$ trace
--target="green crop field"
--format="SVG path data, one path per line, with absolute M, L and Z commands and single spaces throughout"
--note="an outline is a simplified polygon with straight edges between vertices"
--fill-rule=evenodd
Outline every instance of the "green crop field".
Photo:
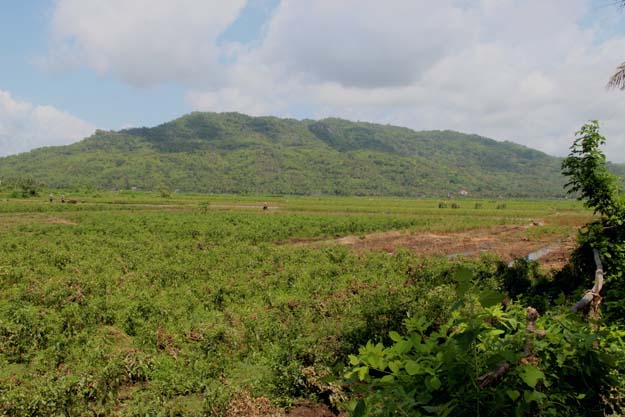
M 0 414 L 16 415 L 225 415 L 235 398 L 267 398 L 276 409 L 285 409 L 302 398 L 339 407 L 350 395 L 325 377 L 342 378 L 348 357 L 369 340 L 382 341 L 408 317 L 421 315 L 436 319 L 452 301 L 449 273 L 454 263 L 443 257 L 428 259 L 408 250 L 358 252 L 337 244 L 317 246 L 290 244 L 392 230 L 449 232 L 483 230 L 504 225 L 523 225 L 540 218 L 545 224 L 528 237 L 544 233 L 570 235 L 575 225 L 592 217 L 577 201 L 458 200 L 459 208 L 438 208 L 440 201 L 391 198 L 365 198 L 177 195 L 167 199 L 151 193 L 125 192 L 67 196 L 77 204 L 48 203 L 46 198 L 12 199 L 5 195 L 0 201 Z M 484 271 L 492 270 L 496 261 L 487 258 L 459 261 Z

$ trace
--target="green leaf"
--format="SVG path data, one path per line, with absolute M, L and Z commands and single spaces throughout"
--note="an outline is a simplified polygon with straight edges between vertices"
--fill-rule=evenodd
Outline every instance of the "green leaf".
M 506 393 L 508 396 L 513 402 L 517 400 L 520 396 L 520 395 L 519 391 L 515 390 L 507 390 Z
M 504 299 L 504 295 L 498 291 L 492 290 L 484 290 L 479 293 L 479 298 L 480 304 L 485 307 L 490 307 L 501 303 Z
M 516 359 L 516 352 L 512 350 L 505 350 L 500 353 L 503 359 L 504 359 L 509 362 L 514 362 Z
M 410 341 L 403 340 L 403 341 L 398 342 L 395 346 L 396 351 L 401 354 L 404 354 L 408 352 L 412 349 L 413 345 Z
M 384 375 L 380 380 L 380 382 L 385 383 L 389 383 L 394 382 L 395 378 L 393 375 Z
M 455 281 L 459 283 L 459 284 L 464 283 L 470 283 L 473 277 L 473 273 L 469 268 L 462 266 L 461 266 L 456 269 L 454 276 Z
M 543 372 L 535 366 L 531 365 L 525 365 L 519 369 L 519 376 L 530 388 L 535 388 L 539 380 L 544 380 L 545 376 Z
M 395 373 L 399 372 L 400 368 L 400 362 L 398 361 L 391 361 L 393 362 L 389 362 L 388 366 L 390 370 L 394 373 Z
M 471 281 L 473 277 L 473 274 L 471 270 L 465 267 L 461 266 L 462 267 L 457 268 L 454 274 L 454 279 L 458 284 L 456 291 L 459 298 L 462 298 L 471 287 Z
M 415 375 L 421 373 L 422 373 L 422 368 L 418 362 L 414 361 L 408 361 L 405 365 L 406 372 L 410 375 Z
M 358 368 L 358 374 L 359 380 L 363 380 L 367 377 L 369 372 L 369 368 L 367 366 L 363 366 L 363 367 Z
M 525 391 L 523 396 L 526 403 L 535 402 L 542 402 L 545 398 L 546 400 L 546 396 L 545 394 L 538 391 Z
M 436 376 L 434 376 L 427 379 L 426 380 L 426 384 L 430 389 L 431 390 L 436 390 L 440 389 L 441 385 L 442 385 L 440 379 Z
M 395 342 L 399 342 L 404 339 L 402 337 L 398 332 L 394 331 L 389 332 L 390 339 L 393 340 Z
M 365 401 L 361 399 L 357 403 L 353 413 L 353 417 L 363 417 L 365 414 L 366 410 L 366 406 Z

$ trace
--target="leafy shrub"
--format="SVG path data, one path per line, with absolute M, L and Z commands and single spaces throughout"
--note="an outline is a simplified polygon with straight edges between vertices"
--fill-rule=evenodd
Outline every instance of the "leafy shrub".
M 594 264 L 588 259 L 593 249 L 597 249 L 604 264 L 606 284 L 606 295 L 607 317 L 619 320 L 625 319 L 625 307 L 622 302 L 625 297 L 625 200 L 617 178 L 607 170 L 605 156 L 599 147 L 605 143 L 605 137 L 599 134 L 599 125 L 595 120 L 582 126 L 571 148 L 571 153 L 562 163 L 563 174 L 570 178 L 566 186 L 569 193 L 576 193 L 586 206 L 593 209 L 601 217 L 579 232 L 580 250 L 577 258 L 587 267 L 593 265 L 585 271 L 585 276 L 593 276 Z
M 5 180 L 5 186 L 2 188 L 6 188 L 11 191 L 10 196 L 12 198 L 26 198 L 38 196 L 42 190 L 45 185 L 37 181 L 32 178 L 25 177 L 23 178 L 14 178 Z
M 538 263 L 530 261 L 524 258 L 520 258 L 513 261 L 510 266 L 500 261 L 497 267 L 496 275 L 500 281 L 502 289 L 512 298 L 517 298 L 519 295 L 526 294 L 531 287 L 534 279 L 539 276 L 538 267 Z
M 354 416 L 485 416 L 601 416 L 624 411 L 620 402 L 625 372 L 625 346 L 622 339 L 625 332 L 612 328 L 605 328 L 598 334 L 592 333 L 584 323 L 564 313 L 550 313 L 538 323 L 546 329 L 546 337 L 531 340 L 528 353 L 528 336 L 525 326 L 525 311 L 516 304 L 504 312 L 500 306 L 485 308 L 476 303 L 455 311 L 447 322 L 435 328 L 424 317 L 405 320 L 406 334 L 390 333 L 393 343 L 389 345 L 368 343 L 349 359 L 351 367 L 347 375 L 360 400 L 350 403 Z M 489 384 L 488 375 L 498 375 Z

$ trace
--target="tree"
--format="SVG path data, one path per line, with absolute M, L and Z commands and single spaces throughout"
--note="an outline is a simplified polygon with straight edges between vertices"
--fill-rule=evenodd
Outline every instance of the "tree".
M 600 217 L 581 230 L 579 235 L 580 247 L 577 254 L 585 254 L 588 258 L 593 250 L 597 250 L 605 264 L 606 278 L 606 297 L 607 315 L 611 320 L 625 320 L 625 307 L 622 302 L 625 297 L 625 201 L 616 176 L 607 171 L 605 157 L 599 147 L 605 143 L 605 138 L 599 132 L 599 122 L 591 121 L 583 126 L 577 134 L 569 155 L 562 163 L 562 173 L 570 179 L 565 186 L 569 193 L 576 193 L 586 206 L 593 209 Z

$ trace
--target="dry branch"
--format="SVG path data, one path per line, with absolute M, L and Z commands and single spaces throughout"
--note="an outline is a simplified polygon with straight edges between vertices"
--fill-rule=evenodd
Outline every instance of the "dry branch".
M 480 388 L 484 388 L 499 379 L 510 370 L 511 366 L 510 362 L 501 362 L 497 368 L 478 377 L 477 381 Z
M 598 252 L 595 248 L 593 251 L 596 267 L 594 285 L 592 289 L 586 292 L 582 298 L 572 307 L 572 312 L 577 312 L 586 309 L 588 305 L 592 303 L 593 315 L 598 315 L 598 308 L 601 300 L 600 293 L 602 289 L 604 281 L 604 275 L 603 266 Z
M 532 307 L 528 307 L 526 315 L 527 322 L 526 329 L 526 334 L 527 336 L 524 351 L 524 358 L 522 359 L 522 363 L 535 363 L 539 360 L 533 357 L 533 347 L 535 337 L 543 337 L 547 334 L 545 330 L 536 330 L 536 322 L 539 317 L 538 311 Z M 497 368 L 482 375 L 477 378 L 478 385 L 483 388 L 498 380 L 510 370 L 512 366 L 508 361 L 499 364 Z
M 534 340 L 536 336 L 543 337 L 547 334 L 545 330 L 536 330 L 536 322 L 539 316 L 538 311 L 532 307 L 528 307 L 526 315 L 527 322 L 526 331 L 526 341 L 524 351 L 524 356 L 527 358 L 533 356 L 533 350 Z

